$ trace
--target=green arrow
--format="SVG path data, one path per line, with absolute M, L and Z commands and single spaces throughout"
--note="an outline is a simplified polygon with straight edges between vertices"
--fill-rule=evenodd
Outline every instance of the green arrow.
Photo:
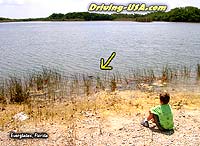
M 114 68 L 112 66 L 108 66 L 112 60 L 116 55 L 116 52 L 113 52 L 106 62 L 104 64 L 104 58 L 101 58 L 100 63 L 100 69 L 103 70 L 111 70 Z

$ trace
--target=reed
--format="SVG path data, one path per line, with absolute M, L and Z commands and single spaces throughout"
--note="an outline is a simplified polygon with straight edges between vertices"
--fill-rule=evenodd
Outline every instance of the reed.
M 162 81 L 168 81 L 169 79 L 169 70 L 168 66 L 164 67 L 163 66 L 162 75 Z
M 90 95 L 92 82 L 92 78 L 89 78 L 91 77 L 87 75 L 83 75 L 82 77 L 84 85 L 84 89 L 85 93 L 87 96 Z
M 5 82 L 1 81 L 0 88 L 0 103 L 5 103 L 6 101 L 5 94 L 5 90 L 4 83 Z
M 23 85 L 22 80 L 16 77 L 10 77 L 10 79 L 8 81 L 8 86 L 9 94 L 10 102 L 12 103 L 16 102 L 17 103 L 21 103 L 26 101 L 29 96 L 29 93 L 27 87 Z
M 96 79 L 96 90 L 98 91 L 105 90 L 105 86 L 104 86 L 100 76 L 97 76 Z
M 127 86 L 129 83 L 129 81 L 126 76 L 124 76 L 124 80 Z
M 200 64 L 197 64 L 197 79 L 200 79 Z
M 191 75 L 191 67 L 183 66 L 182 67 L 180 71 L 181 76 L 180 74 L 180 76 L 184 78 L 189 78 Z
M 111 92 L 114 92 L 115 91 L 117 87 L 116 78 L 115 74 L 113 74 L 112 78 L 111 76 L 110 84 Z

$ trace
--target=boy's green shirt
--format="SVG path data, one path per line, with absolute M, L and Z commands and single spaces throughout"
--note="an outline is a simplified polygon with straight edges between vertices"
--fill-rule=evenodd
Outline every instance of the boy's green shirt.
M 171 108 L 172 107 L 168 104 L 161 104 L 163 105 L 159 105 L 150 109 L 151 113 L 158 115 L 160 123 L 161 126 L 165 129 L 173 129 L 174 125 L 173 120 L 173 114 Z

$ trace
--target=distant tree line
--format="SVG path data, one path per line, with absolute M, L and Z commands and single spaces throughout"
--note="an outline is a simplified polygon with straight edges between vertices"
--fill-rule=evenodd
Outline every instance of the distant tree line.
M 101 14 L 85 12 L 78 12 L 63 14 L 55 14 L 55 13 L 48 17 L 47 19 L 52 20 L 76 20 L 95 21 L 102 20 L 129 20 L 146 22 L 155 21 L 159 21 L 178 22 L 200 22 L 200 9 L 199 9 L 195 7 L 188 6 L 186 7 L 176 8 L 171 10 L 168 12 L 155 12 L 144 14 L 145 15 L 139 14 Z
M 79 20 L 92 21 L 97 20 L 95 21 L 102 20 L 113 20 L 113 17 L 111 15 L 107 14 L 90 13 L 88 13 L 90 12 L 72 12 L 74 13 L 60 14 L 62 13 L 56 14 L 55 13 L 51 15 L 46 19 L 53 20 L 64 20 L 62 21 L 69 20 Z
M 81 12 L 72 12 L 74 13 L 69 13 L 65 14 L 57 13 L 59 14 L 54 13 L 47 18 L 45 19 L 50 20 L 58 20 L 62 21 L 69 20 L 77 20 L 92 21 L 109 20 L 126 19 L 134 19 L 138 16 L 142 16 L 143 15 L 133 14 L 101 14 L 97 13 Z
M 11 19 L 7 18 L 0 17 L 0 21 L 7 21 Z
M 152 19 L 154 21 L 160 21 L 177 22 L 200 22 L 200 9 L 199 9 L 195 7 L 188 6 L 188 7 L 181 8 L 177 8 L 173 9 L 168 12 L 157 12 L 146 14 L 146 17 L 148 17 Z
M 149 22 L 154 21 L 158 21 L 177 22 L 200 22 L 200 9 L 190 6 L 186 6 L 188 7 L 182 7 L 173 9 L 167 12 L 153 12 L 145 14 L 117 14 L 101 14 L 97 13 L 81 12 L 75 12 L 64 14 L 58 13 L 54 13 L 48 17 L 46 18 L 38 18 L 20 19 L 15 19 L 1 18 L 0 16 L 0 21 L 99 21 L 104 20 L 111 21 L 113 20 L 130 21 Z

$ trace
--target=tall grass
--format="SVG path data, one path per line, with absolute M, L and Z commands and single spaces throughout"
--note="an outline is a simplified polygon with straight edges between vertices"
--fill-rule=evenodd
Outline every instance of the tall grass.
M 4 97 L 6 97 L 5 93 L 6 95 L 5 87 L 4 83 L 5 84 L 3 81 L 0 85 L 0 103 L 1 103 L 5 104 L 6 102 L 6 98 Z
M 114 73 L 111 79 L 110 84 L 111 92 L 114 92 L 115 91 L 117 87 L 116 78 L 115 74 Z
M 33 72 L 22 78 L 17 77 L 13 76 L 8 79 L 1 81 L 0 88 L 0 103 L 21 103 L 25 102 L 38 99 L 41 101 L 53 101 L 66 99 L 66 100 L 76 96 L 84 95 L 88 96 L 99 91 L 107 89 L 112 92 L 117 91 L 118 87 L 126 89 L 128 87 L 136 85 L 141 83 L 145 83 L 150 84 L 157 80 L 161 80 L 164 82 L 169 82 L 173 80 L 181 79 L 182 77 L 187 78 L 191 77 L 192 73 L 192 68 L 184 66 L 180 68 L 172 68 L 168 66 L 164 66 L 160 74 L 156 71 L 152 69 L 135 70 L 131 70 L 126 74 L 122 74 L 118 72 L 112 74 L 108 72 L 104 74 L 97 74 L 96 76 L 92 76 L 87 74 L 77 74 L 69 75 L 61 74 L 58 70 L 45 68 L 42 68 L 41 71 Z M 200 78 L 200 64 L 197 64 L 197 78 Z
M 164 66 L 166 67 L 163 67 L 162 74 L 162 81 L 168 81 L 172 79 L 173 77 L 173 73 L 171 69 L 171 68 L 168 67 L 168 66 Z
M 197 64 L 197 78 L 200 79 L 200 64 Z
M 91 91 L 92 79 L 91 77 L 87 75 L 83 75 L 83 76 L 84 90 L 87 96 L 90 95 Z
M 10 78 L 7 83 L 8 88 L 7 88 L 9 92 L 9 98 L 11 103 L 18 102 L 16 103 L 21 103 L 26 101 L 29 95 L 29 92 L 26 86 L 23 85 L 22 80 L 16 77 L 10 77 Z
M 100 76 L 97 76 L 96 79 L 96 89 L 97 91 L 104 90 L 105 90 L 105 85 L 104 87 L 103 82 Z

